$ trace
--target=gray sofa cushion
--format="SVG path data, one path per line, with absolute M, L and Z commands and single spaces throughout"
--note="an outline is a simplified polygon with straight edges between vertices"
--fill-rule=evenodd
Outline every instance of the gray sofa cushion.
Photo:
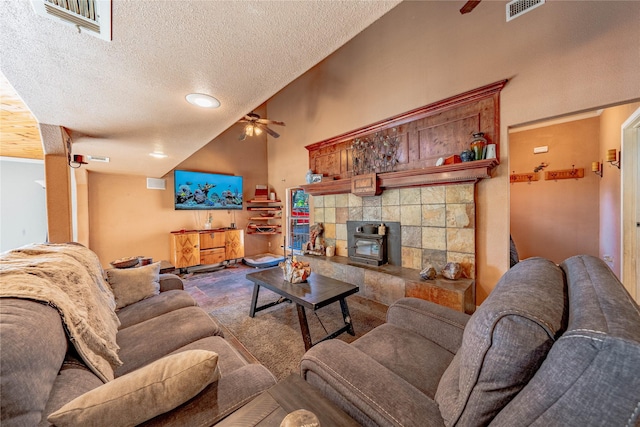
M 197 305 L 196 301 L 190 296 L 188 292 L 179 290 L 169 290 L 171 291 L 162 292 L 158 295 L 148 298 L 131 305 L 124 307 L 116 312 L 121 324 L 119 329 L 123 329 L 172 311 L 182 308 Z
M 117 335 L 117 341 L 120 348 L 119 355 L 124 364 L 114 370 L 116 378 L 150 363 L 187 344 L 206 337 L 216 335 L 222 335 L 221 329 L 206 312 L 199 307 L 185 307 L 162 315 L 120 330 Z
M 57 310 L 51 307 L 34 301 L 10 298 L 0 298 L 0 322 L 0 387 L 2 394 L 0 401 L 0 423 L 3 427 L 20 426 L 34 426 L 38 424 L 66 352 L 67 348 L 67 339 Z
M 454 355 L 430 340 L 425 339 L 415 332 L 386 323 L 376 328 L 353 342 L 352 346 L 360 350 L 416 388 L 429 397 L 433 399 L 438 385 L 438 381 L 450 363 Z
M 446 425 L 486 425 L 531 379 L 545 358 L 555 339 L 566 325 L 566 298 L 563 274 L 559 267 L 547 260 L 539 258 L 531 258 L 517 264 L 505 274 L 488 297 L 470 319 L 464 331 L 462 346 L 442 377 L 435 397 Z
M 275 384 L 275 378 L 264 366 L 257 364 L 249 364 L 223 337 L 215 336 L 201 339 L 185 346 L 170 354 L 174 354 L 188 350 L 199 349 L 211 351 L 218 354 L 219 379 L 205 388 L 200 394 L 172 411 L 158 416 L 142 424 L 142 426 L 204 426 L 213 425 L 254 398 L 262 392 Z

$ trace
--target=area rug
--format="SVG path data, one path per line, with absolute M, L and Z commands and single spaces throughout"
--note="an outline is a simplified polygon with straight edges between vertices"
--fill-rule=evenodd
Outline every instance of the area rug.
M 239 265 L 234 267 L 212 272 L 194 274 L 184 278 L 185 288 L 212 317 L 224 327 L 226 338 L 242 352 L 248 352 L 267 368 L 280 380 L 294 372 L 299 373 L 299 363 L 305 352 L 295 304 L 285 302 L 256 313 L 254 318 L 249 317 L 250 303 L 254 284 L 245 278 L 247 274 L 257 270 Z M 356 335 L 342 334 L 335 339 L 351 342 L 377 326 L 383 324 L 385 320 L 387 306 L 362 298 L 356 294 L 347 298 L 350 313 Z M 313 343 L 344 325 L 339 303 L 335 303 L 315 311 L 307 310 L 307 316 Z M 280 296 L 262 287 L 259 296 L 258 305 L 278 300 Z

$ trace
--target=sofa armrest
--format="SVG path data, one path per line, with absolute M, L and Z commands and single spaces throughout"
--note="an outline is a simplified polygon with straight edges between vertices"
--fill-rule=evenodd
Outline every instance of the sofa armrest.
M 174 274 L 166 273 L 164 274 L 160 274 L 159 276 L 160 292 L 163 292 L 171 290 L 183 290 L 184 288 L 182 279 L 178 276 Z
M 301 373 L 304 379 L 360 423 L 364 425 L 395 426 L 442 426 L 444 423 L 437 405 L 432 399 L 360 350 L 340 340 L 329 340 L 312 347 L 303 357 L 301 363 Z
M 455 354 L 460 347 L 465 326 L 471 316 L 428 301 L 416 298 L 403 298 L 398 300 L 390 306 L 387 312 L 387 322 L 401 328 L 410 330 L 437 344 Z

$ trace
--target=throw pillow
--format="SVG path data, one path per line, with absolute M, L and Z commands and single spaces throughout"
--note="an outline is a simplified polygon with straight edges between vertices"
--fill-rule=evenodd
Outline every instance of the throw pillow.
M 48 417 L 49 422 L 59 427 L 72 426 L 128 426 L 137 425 L 154 417 L 173 409 L 197 395 L 208 385 L 218 379 L 219 371 L 217 366 L 218 354 L 204 350 L 189 350 L 168 356 L 139 369 L 100 386 L 80 396 L 68 403 Z
M 126 306 L 158 294 L 160 289 L 159 281 L 160 261 L 143 267 L 124 269 L 111 269 L 107 271 L 108 282 L 114 295 L 116 302 L 116 309 L 120 309 Z
M 530 258 L 518 263 L 505 274 L 488 297 L 479 307 L 465 327 L 462 345 L 449 366 L 441 378 L 435 397 L 446 426 L 488 425 L 495 416 L 528 383 L 542 363 L 556 338 L 566 325 L 566 291 L 562 271 L 552 262 L 539 258 Z

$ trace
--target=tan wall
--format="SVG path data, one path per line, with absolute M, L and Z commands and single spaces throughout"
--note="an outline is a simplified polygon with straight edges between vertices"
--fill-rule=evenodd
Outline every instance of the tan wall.
M 308 154 L 304 146 L 489 83 L 506 78 L 511 79 L 501 94 L 501 161 L 494 178 L 480 182 L 477 187 L 477 304 L 482 302 L 508 267 L 509 221 L 509 151 L 508 130 L 510 126 L 640 98 L 640 87 L 637 71 L 640 67 L 640 52 L 637 48 L 640 31 L 637 20 L 640 2 L 550 2 L 509 23 L 504 21 L 504 2 L 483 2 L 469 15 L 461 16 L 457 2 L 403 2 L 342 48 L 285 88 L 267 103 L 269 116 L 286 122 L 287 126 L 278 140 L 269 140 L 269 180 L 280 194 L 283 189 L 304 183 L 304 175 L 308 167 Z
M 591 162 L 600 161 L 599 154 L 600 120 L 598 116 L 587 119 L 511 133 L 509 137 L 510 153 L 510 168 L 517 173 L 532 173 L 535 167 L 543 162 L 549 165 L 544 171 L 538 172 L 538 181 L 510 184 L 511 232 L 521 259 L 537 256 L 544 257 L 558 263 L 575 254 L 587 254 L 598 256 L 599 248 L 599 195 L 600 177 L 591 172 Z M 573 168 L 584 168 L 584 179 L 545 180 L 545 172 Z M 548 146 L 548 153 L 533 154 L 534 147 Z
M 152 257 L 156 260 L 169 259 L 169 233 L 174 230 L 202 228 L 209 212 L 213 213 L 213 227 L 228 227 L 234 219 L 239 229 L 246 226 L 248 215 L 246 211 L 175 211 L 173 201 L 173 172 L 166 175 L 166 190 L 151 190 L 146 188 L 146 177 L 131 175 L 118 175 L 99 173 L 89 173 L 90 248 L 97 253 L 104 267 L 112 260 L 126 256 L 143 256 Z M 253 196 L 256 184 L 267 184 L 266 142 L 264 138 L 256 138 L 238 141 L 239 130 L 234 127 L 220 136 L 175 168 L 180 169 L 239 175 L 243 176 L 243 196 L 246 201 Z M 246 254 L 252 255 L 267 251 L 267 240 L 262 236 L 245 236 Z

